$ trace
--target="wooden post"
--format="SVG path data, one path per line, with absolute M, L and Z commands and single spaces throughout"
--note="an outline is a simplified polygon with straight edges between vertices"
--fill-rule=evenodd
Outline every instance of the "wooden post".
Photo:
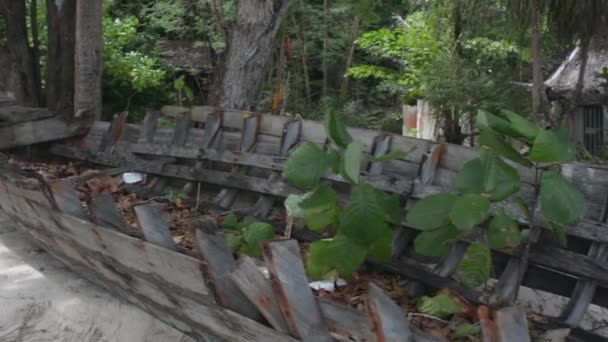
M 77 0 L 76 9 L 75 78 L 74 109 L 75 117 L 100 120 L 102 111 L 101 94 L 102 60 L 102 47 L 103 41 L 102 30 L 103 0 Z

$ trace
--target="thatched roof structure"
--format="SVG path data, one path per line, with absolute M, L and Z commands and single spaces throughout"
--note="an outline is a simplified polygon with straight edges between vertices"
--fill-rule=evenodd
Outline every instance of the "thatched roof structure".
M 582 100 L 584 104 L 591 105 L 608 105 L 608 85 L 605 78 L 601 76 L 603 68 L 608 66 L 608 49 L 594 49 L 589 52 L 588 62 L 585 73 L 585 81 Z M 579 74 L 581 60 L 580 57 L 580 49 L 577 47 L 551 76 L 545 83 L 555 93 L 568 99 L 572 98 Z
M 191 71 L 207 71 L 212 69 L 211 59 L 209 46 L 202 42 L 182 40 L 162 40 L 158 42 L 158 47 L 161 51 L 161 56 L 160 58 L 163 63 L 187 69 Z

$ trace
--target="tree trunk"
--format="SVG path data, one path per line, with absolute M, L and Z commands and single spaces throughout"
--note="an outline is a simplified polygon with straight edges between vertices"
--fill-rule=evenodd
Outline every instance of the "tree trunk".
M 360 18 L 357 14 L 354 18 L 353 23 L 351 37 L 347 51 L 346 56 L 345 70 L 344 73 L 340 89 L 340 98 L 341 102 L 346 101 L 348 93 L 349 76 L 346 75 L 352 64 L 355 48 L 355 42 L 357 38 L 359 27 L 360 22 Z
M 40 65 L 40 42 L 38 28 L 37 12 L 38 6 L 37 0 L 31 0 L 30 7 L 30 21 L 32 41 L 32 46 L 33 62 L 34 66 L 33 69 L 35 73 L 36 85 L 37 88 L 36 91 L 39 95 L 38 99 L 39 105 L 44 105 L 44 100 L 42 94 L 41 74 Z
M 76 117 L 81 117 L 98 120 L 101 119 L 102 109 L 102 95 L 101 90 L 102 68 L 102 49 L 103 41 L 102 30 L 103 0 L 76 0 L 76 7 L 75 62 L 75 80 L 74 109 Z
M 283 19 L 292 0 L 240 0 L 237 12 L 236 24 L 232 33 L 222 77 L 220 101 L 213 101 L 226 109 L 253 110 L 257 103 L 263 84 L 265 70 L 273 51 L 273 45 L 277 31 Z
M 548 101 L 546 97 L 544 79 L 542 69 L 541 41 L 540 18 L 540 10 L 538 0 L 530 0 L 529 8 L 530 12 L 531 30 L 532 67 L 533 77 L 532 103 L 533 107 L 533 119 L 538 124 L 543 123 L 547 124 L 551 121 L 548 115 Z
M 582 101 L 582 97 L 585 81 L 585 75 L 588 62 L 590 43 L 590 39 L 582 39 L 580 43 L 580 62 L 579 73 L 572 100 L 571 100 L 567 110 L 567 116 L 566 118 L 569 130 L 569 136 L 571 141 L 574 142 L 576 137 L 575 115 L 577 108 L 581 105 Z
M 25 0 L 2 0 L 0 3 L 1 9 L 7 21 L 7 43 L 13 66 L 17 69 L 18 77 L 16 89 L 13 89 L 17 101 L 25 105 L 36 107 L 40 105 L 40 86 L 39 71 L 37 72 L 39 65 L 35 63 L 33 50 L 29 47 L 26 23 L 26 11 Z
M 330 0 L 323 0 L 323 33 L 324 31 L 322 46 L 322 67 L 321 65 L 322 71 L 322 97 L 326 97 L 328 94 L 328 76 L 327 53 L 329 36 L 328 23 L 329 8 L 328 1 Z
M 74 86 L 75 76 L 74 72 L 75 64 L 75 46 L 76 0 L 65 0 L 62 2 L 50 1 L 46 1 L 47 7 L 47 23 L 48 27 L 47 34 L 48 40 L 47 63 L 46 88 L 46 98 L 47 106 L 51 111 L 68 116 L 72 116 L 74 112 Z

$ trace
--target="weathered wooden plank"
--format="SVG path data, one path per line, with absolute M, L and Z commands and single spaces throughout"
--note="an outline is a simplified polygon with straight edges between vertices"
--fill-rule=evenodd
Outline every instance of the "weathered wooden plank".
M 499 339 L 500 342 L 527 342 L 531 341 L 525 312 L 519 308 L 515 307 L 509 307 L 495 311 L 495 322 L 497 327 Z
M 208 279 L 213 286 L 216 298 L 220 304 L 233 311 L 257 321 L 261 320 L 262 316 L 252 301 L 250 301 L 229 275 L 236 264 L 231 250 L 225 237 L 217 228 L 215 220 L 210 217 L 202 217 L 196 221 L 195 242 L 198 251 L 202 259 L 206 262 L 205 271 Z
M 30 145 L 63 139 L 85 133 L 87 128 L 85 123 L 79 122 L 68 122 L 61 118 L 53 117 L 41 120 L 18 123 L 10 126 L 0 127 L 0 150 Z
M 285 123 L 285 127 L 284 127 L 279 150 L 279 157 L 287 157 L 290 150 L 293 147 L 297 144 L 301 131 L 301 124 L 300 120 L 293 120 Z M 255 216 L 262 217 L 266 217 L 274 205 L 275 197 L 271 196 L 262 196 L 254 206 L 252 213 Z M 276 171 L 269 176 L 268 180 L 272 182 L 280 178 L 280 173 Z
M 41 226 L 33 215 L 11 215 L 15 220 L 50 252 L 75 271 L 135 304 L 178 329 L 199 340 L 256 341 L 295 341 L 294 339 L 279 333 L 254 321 L 213 304 L 213 300 L 205 286 L 201 272 L 202 263 L 198 260 L 124 235 L 49 209 L 32 201 L 13 195 L 15 201 L 22 207 L 27 207 L 29 202 L 34 212 L 55 218 L 48 226 Z
M 256 307 L 273 328 L 282 333 L 289 333 L 288 328 L 271 285 L 258 268 L 255 262 L 249 257 L 243 256 L 237 261 L 236 265 L 230 274 L 230 277 L 239 288 Z
M 47 110 L 49 109 L 43 108 L 25 107 L 13 105 L 14 106 L 4 106 L 0 103 L 0 126 L 4 126 L 17 123 L 40 120 L 52 117 L 55 115 Z
M 111 194 L 94 194 L 91 199 L 89 206 L 93 222 L 98 225 L 116 229 L 116 230 L 125 234 L 130 235 L 131 233 L 127 227 L 125 222 L 122 216 L 119 212 Z
M 157 111 L 151 111 L 146 113 L 142 126 L 142 129 L 140 133 L 140 141 L 150 143 L 154 141 L 154 136 L 157 129 L 158 123 L 159 118 L 161 113 Z
M 123 112 L 115 114 L 111 123 L 104 135 L 97 151 L 107 153 L 111 153 L 115 150 L 116 146 L 123 136 L 126 131 L 126 122 L 128 115 L 128 111 L 123 111 Z
M 410 328 L 406 317 L 402 309 L 393 302 L 389 297 L 384 294 L 383 290 L 372 283 L 370 283 L 368 288 L 366 304 L 366 308 L 372 332 L 376 335 L 376 340 L 380 342 L 391 341 L 395 341 L 414 342 L 414 335 Z
M 257 140 L 257 136 L 259 128 L 260 116 L 258 115 L 253 115 L 243 119 L 242 136 L 239 146 L 239 152 L 253 152 Z M 220 206 L 226 207 L 230 207 L 234 201 L 239 190 L 228 188 L 220 191 L 215 200 Z M 231 172 L 237 174 L 247 174 L 247 169 L 241 169 L 234 164 Z
M 333 341 L 321 313 L 320 307 L 308 285 L 308 281 L 297 242 L 293 240 L 281 240 L 264 243 L 262 251 L 271 276 L 271 281 L 279 299 L 279 304 L 286 320 L 288 326 L 293 336 L 303 341 Z
M 94 173 L 62 179 L 62 182 L 70 183 L 73 184 L 87 181 L 96 178 L 115 175 L 127 172 L 134 171 L 148 172 L 152 168 L 157 168 L 169 163 L 173 163 L 176 161 L 175 158 L 165 158 L 161 159 L 148 161 L 143 161 L 139 163 L 131 165 L 118 167 L 99 171 Z
M 170 232 L 169 227 L 162 215 L 162 212 L 157 204 L 149 203 L 145 204 L 139 204 L 134 206 L 133 208 L 145 240 L 156 245 L 175 251 L 177 250 L 177 246 L 174 241 Z
M 83 220 L 90 220 L 89 216 L 84 210 L 82 201 L 81 201 L 79 192 L 74 189 L 73 184 L 61 181 L 50 183 L 50 187 L 57 205 L 60 210 L 68 214 L 79 218 Z

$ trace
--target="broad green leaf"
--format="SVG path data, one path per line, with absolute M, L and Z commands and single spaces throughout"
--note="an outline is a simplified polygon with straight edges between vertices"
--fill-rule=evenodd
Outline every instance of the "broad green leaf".
M 479 335 L 481 332 L 481 328 L 479 324 L 462 323 L 455 327 L 453 331 L 452 336 L 454 338 L 458 338 L 473 337 Z
M 484 283 L 490 278 L 491 266 L 491 254 L 489 249 L 484 243 L 472 243 L 468 248 L 462 261 L 459 265 L 457 271 L 457 276 L 459 280 L 469 287 L 475 287 Z
M 526 159 L 517 152 L 502 136 L 491 130 L 486 128 L 480 128 L 479 144 L 486 147 L 492 151 L 503 157 L 525 166 L 529 167 L 533 165 Z
M 556 133 L 542 129 L 539 133 L 534 141 L 534 143 L 530 152 L 530 160 L 538 162 L 549 162 L 563 163 L 572 161 L 577 153 L 568 140 L 567 133 L 565 138 L 563 132 Z
M 446 255 L 451 246 L 456 240 L 456 238 L 460 235 L 460 231 L 456 228 L 450 225 L 446 225 L 442 227 L 434 230 L 423 231 L 417 236 L 414 242 L 415 251 L 420 254 L 433 257 L 440 257 Z
M 270 225 L 265 223 L 259 222 L 255 222 L 244 228 L 243 237 L 245 243 L 244 247 L 245 253 L 251 256 L 258 256 L 261 254 L 260 250 L 260 246 L 261 242 L 274 239 L 275 235 L 274 228 Z
M 522 138 L 527 141 L 530 142 L 534 141 L 535 138 L 539 132 L 539 128 L 537 127 L 531 122 L 522 116 L 510 111 L 505 110 L 501 110 L 501 112 L 507 119 L 510 123 L 513 135 L 510 136 L 517 138 Z
M 435 317 L 441 318 L 445 318 L 450 316 L 461 312 L 461 308 L 457 300 L 450 296 L 446 294 L 440 294 L 433 297 L 424 296 L 418 301 L 417 305 L 417 309 L 421 312 L 428 315 Z
M 223 228 L 231 230 L 237 229 L 238 221 L 234 213 L 230 213 L 224 217 L 223 222 Z
M 485 189 L 483 182 L 480 180 L 484 179 L 484 170 L 480 158 L 476 158 L 466 163 L 458 173 L 453 181 L 453 185 L 454 189 L 464 192 L 471 193 L 483 193 Z
M 336 150 L 331 149 L 327 153 L 327 159 L 329 166 L 334 173 L 339 173 L 340 171 L 341 164 L 342 158 L 341 153 Z
M 383 205 L 379 200 L 377 190 L 368 184 L 362 183 L 352 187 L 350 198 L 350 203 L 341 213 L 339 223 L 339 231 L 353 241 L 364 246 L 367 246 L 376 241 L 381 234 L 386 229 L 390 229 L 385 221 L 386 215 Z
M 547 225 L 549 229 L 553 232 L 563 247 L 566 247 L 567 245 L 566 227 L 563 225 L 553 222 L 549 222 Z
M 387 194 L 381 191 L 376 191 L 379 195 L 379 200 L 382 204 L 382 206 L 385 212 L 387 220 L 396 223 L 400 223 L 402 219 L 403 215 L 403 210 L 401 207 L 400 198 L 399 194 Z
M 347 132 L 346 128 L 333 111 L 327 111 L 325 115 L 325 125 L 326 133 L 336 146 L 343 148 L 346 148 L 353 140 L 349 133 Z
M 288 214 L 289 215 L 294 218 L 302 218 L 304 217 L 304 213 L 301 207 L 301 203 L 304 199 L 304 196 L 292 194 L 291 194 L 284 200 L 284 205 Z
M 246 216 L 242 221 L 238 223 L 236 228 L 240 230 L 241 229 L 245 228 L 254 223 L 258 222 L 258 221 L 255 217 L 251 216 Z
M 338 235 L 333 238 L 316 241 L 310 245 L 309 256 L 307 262 L 307 269 L 309 276 L 313 279 L 322 279 L 335 270 L 341 277 L 348 277 L 355 273 L 366 257 L 366 249 L 360 246 L 352 241 L 344 235 Z
M 369 161 L 374 162 L 381 162 L 390 160 L 399 159 L 405 157 L 409 152 L 401 150 L 395 150 L 383 155 L 382 156 L 369 158 Z
M 583 213 L 584 205 L 584 196 L 558 173 L 554 171 L 547 171 L 542 174 L 541 180 L 540 197 L 542 213 L 547 220 L 564 225 L 568 225 L 576 223 L 580 218 Z
M 318 146 L 314 144 L 308 143 L 300 146 L 291 153 L 284 166 L 283 177 L 290 183 L 295 186 L 306 189 L 312 189 L 318 184 L 321 178 L 328 168 L 328 161 L 325 152 Z
M 492 246 L 499 249 L 508 248 L 513 248 L 517 246 L 521 243 L 521 233 L 517 222 L 507 215 L 503 209 L 501 209 L 498 214 L 493 218 L 488 231 L 488 237 Z
M 483 170 L 483 180 L 484 192 L 490 200 L 496 202 L 501 201 L 518 192 L 520 187 L 520 179 L 518 171 L 506 163 L 500 158 L 490 151 L 482 150 L 481 155 L 481 162 Z
M 231 250 L 233 253 L 237 253 L 243 243 L 243 241 L 242 237 L 240 233 L 235 233 L 231 232 L 226 234 L 226 238 L 229 246 Z
M 451 222 L 458 228 L 462 230 L 468 230 L 481 223 L 488 217 L 490 207 L 490 203 L 488 199 L 478 194 L 465 194 L 457 199 L 451 209 L 449 215 Z
M 340 210 L 337 204 L 337 194 L 333 189 L 327 186 L 322 186 L 313 192 L 305 196 L 299 204 L 300 209 L 303 215 L 304 221 L 306 225 L 310 230 L 317 231 L 321 231 L 329 226 L 337 223 Z
M 370 255 L 377 260 L 381 262 L 386 262 L 390 261 L 392 254 L 392 240 L 393 232 L 388 226 L 379 232 L 379 237 L 372 244 L 369 251 Z
M 510 123 L 506 120 L 502 118 L 483 110 L 479 110 L 476 118 L 476 122 L 477 126 L 481 129 L 488 129 L 500 132 L 504 134 L 509 134 L 505 132 L 511 132 L 511 127 Z
M 362 146 L 360 142 L 352 141 L 348 146 L 344 154 L 342 168 L 343 172 L 343 176 L 350 182 L 355 184 L 359 183 L 360 168 L 361 164 L 362 152 Z
M 421 230 L 432 230 L 443 226 L 447 222 L 449 213 L 453 205 L 457 198 L 455 194 L 442 193 L 440 194 L 430 195 L 420 200 L 409 210 L 406 218 L 407 222 Z

